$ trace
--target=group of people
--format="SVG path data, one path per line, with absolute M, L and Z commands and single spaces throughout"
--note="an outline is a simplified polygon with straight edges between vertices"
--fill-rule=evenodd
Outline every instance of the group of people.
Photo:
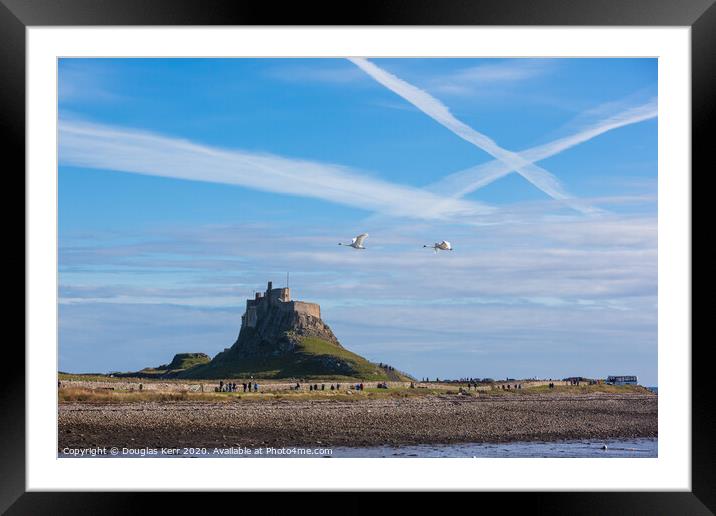
M 219 382 L 218 392 L 238 392 L 239 384 L 235 383 L 226 383 L 226 384 L 222 381 Z M 255 382 L 245 382 L 240 385 L 243 388 L 243 392 L 259 392 L 259 385 Z
M 255 382 L 245 382 L 240 384 L 232 382 L 225 383 L 224 381 L 220 381 L 218 387 L 215 387 L 216 392 L 238 392 L 242 389 L 245 392 L 259 392 L 259 385 Z M 309 391 L 324 391 L 328 388 L 325 383 L 320 384 L 309 384 Z M 351 390 L 363 391 L 365 387 L 363 383 L 357 383 L 349 386 Z M 336 384 L 331 384 L 328 387 L 331 391 L 340 390 L 342 384 L 338 383 Z M 301 384 L 297 382 L 295 385 L 290 386 L 290 390 L 298 391 L 302 388 Z M 387 382 L 382 382 L 377 384 L 378 388 L 388 389 L 388 385 Z M 414 383 L 411 381 L 411 388 L 415 388 Z
M 309 384 L 309 391 L 315 391 L 322 390 L 322 391 L 326 389 L 326 385 L 325 384 L 321 384 L 319 389 L 319 384 Z M 337 383 L 339 384 L 331 384 L 330 386 L 330 390 L 332 391 L 336 390 L 340 390 L 341 384 Z M 298 390 L 300 389 L 300 384 L 297 383 L 295 389 Z
M 514 388 L 515 389 L 522 389 L 522 385 L 520 384 L 516 384 L 513 386 L 510 384 L 504 385 L 506 384 L 502 384 L 501 387 L 502 390 L 510 390 Z
M 473 390 L 473 387 L 477 392 L 478 388 L 478 385 L 480 384 L 476 383 L 468 382 L 467 385 L 468 388 L 466 389 L 469 391 Z M 411 384 L 411 389 L 412 387 L 412 382 Z M 459 388 L 462 390 L 462 387 Z

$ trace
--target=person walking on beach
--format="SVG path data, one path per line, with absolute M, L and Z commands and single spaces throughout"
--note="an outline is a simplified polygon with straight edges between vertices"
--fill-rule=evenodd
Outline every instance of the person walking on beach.
M 223 389 L 224 383 L 225 382 L 221 381 L 219 383 L 219 391 L 222 392 L 223 392 Z

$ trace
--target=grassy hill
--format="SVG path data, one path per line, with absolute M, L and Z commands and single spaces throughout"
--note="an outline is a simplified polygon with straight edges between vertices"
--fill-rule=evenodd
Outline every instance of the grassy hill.
M 180 353 L 175 355 L 171 363 L 166 368 L 170 370 L 188 369 L 197 365 L 208 363 L 211 360 L 209 356 L 203 353 Z
M 393 380 L 410 381 L 410 377 L 399 372 L 382 367 L 332 342 L 316 337 L 296 336 L 296 346 L 291 352 L 274 355 L 267 355 L 251 357 L 234 357 L 229 350 L 226 356 L 207 364 L 193 367 L 180 373 L 179 378 L 244 378 L 269 379 L 340 380 L 389 381 Z
M 169 364 L 164 364 L 157 367 L 147 367 L 137 372 L 123 373 L 115 373 L 115 376 L 120 377 L 157 378 L 170 378 L 178 376 L 180 373 L 198 366 L 209 363 L 212 359 L 204 353 L 177 353 Z

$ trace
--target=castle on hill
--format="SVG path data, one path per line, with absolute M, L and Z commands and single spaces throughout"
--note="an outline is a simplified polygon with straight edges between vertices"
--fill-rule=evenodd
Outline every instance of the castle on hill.
M 309 316 L 321 319 L 320 305 L 308 302 L 291 300 L 290 289 L 287 287 L 274 289 L 270 280 L 264 293 L 256 292 L 254 299 L 247 299 L 246 304 L 246 310 L 242 318 L 241 329 L 248 328 L 255 328 L 259 320 L 273 310 L 278 310 L 283 312 Z
M 371 381 L 399 381 L 412 380 L 408 376 L 372 362 L 344 348 L 331 329 L 322 319 L 319 304 L 291 299 L 291 293 L 288 287 L 274 289 L 270 280 L 266 290 L 255 294 L 253 299 L 247 299 L 245 312 L 241 317 L 241 325 L 238 337 L 232 346 L 225 349 L 208 362 L 208 357 L 186 357 L 186 369 L 156 371 L 161 377 L 202 379 L 221 378 L 244 378 L 301 379 L 314 378 Z

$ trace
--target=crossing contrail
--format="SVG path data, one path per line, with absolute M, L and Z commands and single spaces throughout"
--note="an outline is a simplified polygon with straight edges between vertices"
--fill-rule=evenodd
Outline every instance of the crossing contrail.
M 457 119 L 443 103 L 428 93 L 406 82 L 381 68 L 364 58 L 348 58 L 352 62 L 375 80 L 412 104 L 439 123 L 450 130 L 463 139 L 469 142 L 491 155 L 511 169 L 516 171 L 535 186 L 554 199 L 560 200 L 571 207 L 583 213 L 597 213 L 599 210 L 573 197 L 564 189 L 559 181 L 553 174 L 531 162 L 518 154 L 502 148 L 495 141 Z
M 525 160 L 533 163 L 555 155 L 604 133 L 614 129 L 655 118 L 658 114 L 657 101 L 653 99 L 645 104 L 630 108 L 614 115 L 603 119 L 573 134 L 518 153 Z M 466 195 L 512 172 L 514 168 L 499 159 L 487 163 L 479 165 L 451 174 L 426 188 L 430 191 L 455 198 Z
M 272 192 L 309 197 L 394 216 L 404 216 L 426 220 L 468 220 L 492 212 L 493 208 L 481 203 L 459 199 L 447 199 L 420 188 L 389 182 L 341 165 L 239 150 L 230 150 L 199 144 L 186 140 L 138 130 L 80 121 L 59 120 L 59 160 L 61 164 L 97 169 L 112 170 L 180 179 L 237 185 Z

